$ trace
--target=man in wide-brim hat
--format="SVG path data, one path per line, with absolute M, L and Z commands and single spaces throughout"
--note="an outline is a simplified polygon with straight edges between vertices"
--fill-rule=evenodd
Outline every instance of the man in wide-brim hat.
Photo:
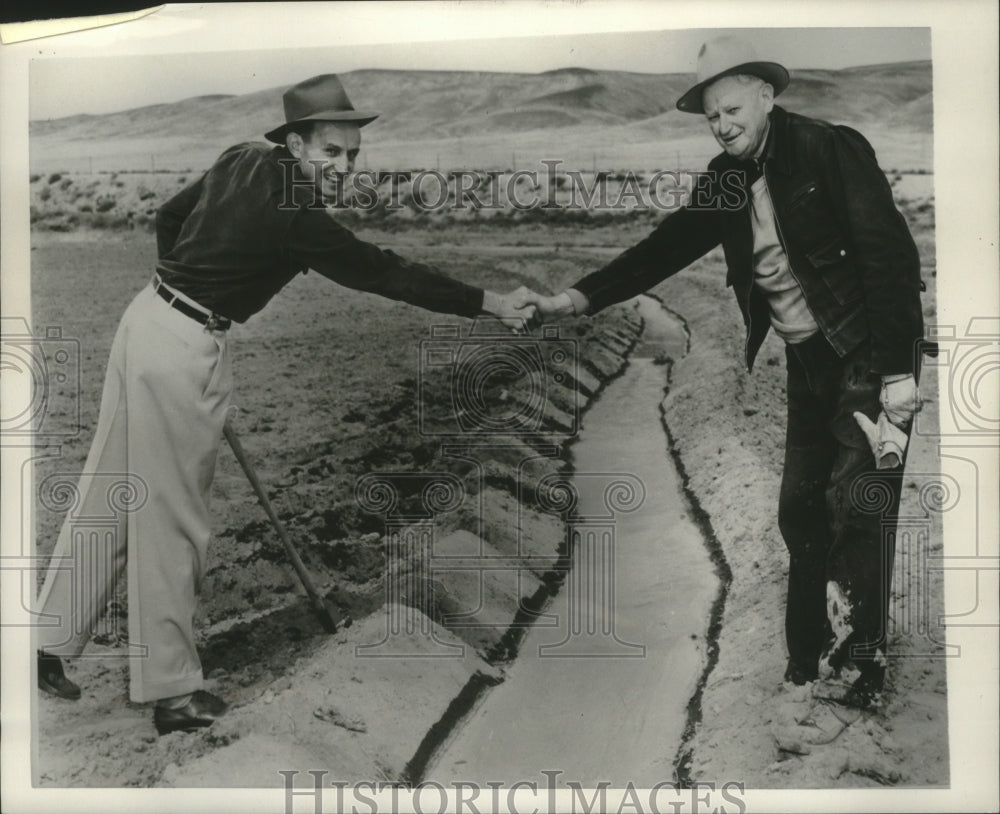
M 534 309 L 517 310 L 512 295 L 501 296 L 363 242 L 339 224 L 323 200 L 336 197 L 343 179 L 352 171 L 361 140 L 360 130 L 378 114 L 354 109 L 338 77 L 330 74 L 307 79 L 284 93 L 285 123 L 266 134 L 275 145 L 256 142 L 239 144 L 226 150 L 205 174 L 158 209 L 156 221 L 158 256 L 154 279 L 138 293 L 123 316 L 111 350 L 100 415 L 74 507 L 77 516 L 104 516 L 108 507 L 107 478 L 128 479 L 146 499 L 129 513 L 126 533 L 119 534 L 114 550 L 95 542 L 76 549 L 69 517 L 63 525 L 39 601 L 40 612 L 57 624 L 38 628 L 38 684 L 47 693 L 69 700 L 80 698 L 80 688 L 66 676 L 61 658 L 80 655 L 119 575 L 128 567 L 129 640 L 146 649 L 130 661 L 130 697 L 135 702 L 155 702 L 154 723 L 160 734 L 208 726 L 227 710 L 224 701 L 205 691 L 194 631 L 195 597 L 204 572 L 210 528 L 208 498 L 232 387 L 231 356 L 226 329 L 256 313 L 295 276 L 311 268 L 342 285 L 414 304 L 429 310 L 469 317 L 490 313 L 516 329 Z
M 920 256 L 870 144 L 855 130 L 787 112 L 773 101 L 789 84 L 789 72 L 777 62 L 760 60 L 749 42 L 722 36 L 703 44 L 698 56 L 697 81 L 676 103 L 680 111 L 703 115 L 723 151 L 696 180 L 689 204 L 668 215 L 650 236 L 559 295 L 534 299 L 542 316 L 592 313 L 649 289 L 722 244 L 728 277 L 746 325 L 745 360 L 749 371 L 768 331 L 773 328 L 786 344 L 788 413 L 785 457 L 777 522 L 790 555 L 785 635 L 789 655 L 784 679 L 799 685 L 819 678 L 836 680 L 842 701 L 865 708 L 878 700 L 885 678 L 888 606 L 895 523 L 910 422 L 919 402 L 916 385 L 922 327 Z M 733 201 L 733 180 L 743 195 Z

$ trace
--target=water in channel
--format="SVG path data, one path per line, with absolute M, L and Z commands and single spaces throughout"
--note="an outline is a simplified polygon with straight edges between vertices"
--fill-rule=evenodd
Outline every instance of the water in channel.
M 674 778 L 674 762 L 687 719 L 687 706 L 706 664 L 708 617 L 720 586 L 700 529 L 694 522 L 669 450 L 660 412 L 668 372 L 656 355 L 683 356 L 687 341 L 683 326 L 655 300 L 642 296 L 633 302 L 645 320 L 644 333 L 623 374 L 609 384 L 584 416 L 579 440 L 572 448 L 578 503 L 571 523 L 576 539 L 570 573 L 540 620 L 527 633 L 503 683 L 491 689 L 456 728 L 430 764 L 424 779 L 450 785 L 456 782 L 534 782 L 545 788 L 554 775 L 557 787 L 572 781 L 590 789 L 605 781 L 613 787 L 648 787 Z

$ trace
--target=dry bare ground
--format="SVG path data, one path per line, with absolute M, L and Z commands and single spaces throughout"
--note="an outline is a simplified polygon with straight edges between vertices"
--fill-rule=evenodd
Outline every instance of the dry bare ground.
M 372 472 L 401 473 L 412 480 L 400 485 L 401 514 L 420 515 L 420 474 L 441 473 L 460 481 L 466 499 L 437 518 L 435 553 L 476 558 L 480 538 L 487 553 L 500 559 L 529 555 L 556 563 L 565 557 L 559 520 L 515 499 L 519 487 L 530 494 L 535 480 L 566 465 L 543 448 L 568 437 L 567 421 L 577 397 L 582 405 L 620 368 L 639 328 L 637 318 L 620 309 L 573 332 L 583 365 L 560 384 L 550 382 L 539 432 L 527 438 L 514 434 L 476 440 L 493 444 L 472 461 L 445 459 L 435 427 L 449 419 L 448 370 L 420 370 L 420 343 L 433 325 L 458 324 L 465 336 L 468 323 L 337 287 L 313 274 L 295 281 L 262 316 L 234 330 L 239 434 L 271 492 L 271 499 L 324 593 L 357 623 L 333 637 L 321 633 L 272 532 L 231 455 L 222 454 L 214 487 L 215 537 L 203 587 L 200 648 L 209 683 L 236 706 L 225 725 L 203 736 L 155 738 L 147 710 L 128 703 L 123 629 L 109 621 L 89 653 L 110 657 L 81 660 L 72 670 L 86 692 L 77 705 L 43 698 L 40 721 L 42 783 L 78 785 L 279 783 L 278 767 L 335 765 L 343 777 L 403 779 L 425 736 L 467 685 L 498 680 L 497 669 L 516 652 L 517 631 L 508 631 L 521 601 L 538 604 L 552 591 L 550 572 L 536 562 L 517 585 L 487 579 L 481 608 L 477 583 L 456 571 L 419 597 L 388 591 L 420 567 L 418 551 L 387 566 L 386 518 L 354 497 L 359 478 Z M 153 248 L 150 234 L 93 234 L 44 238 L 34 253 L 36 324 L 59 325 L 65 338 L 81 337 L 82 432 L 35 471 L 39 485 L 78 472 L 93 432 L 104 364 L 118 313 L 150 275 Z M 418 625 L 401 644 L 423 653 L 440 641 L 466 646 L 467 658 L 417 663 L 407 659 L 355 659 L 354 647 L 379 643 L 393 601 L 415 605 L 410 618 Z M 530 257 L 459 260 L 447 264 L 455 275 L 504 291 L 521 283 Z M 525 397 L 526 383 L 499 377 L 484 395 L 501 410 Z M 50 551 L 62 516 L 43 500 L 37 522 L 41 552 Z M 188 775 L 180 766 L 239 739 L 222 757 L 228 768 L 215 774 L 205 762 Z M 472 611 L 481 625 L 452 632 L 441 626 L 444 615 Z M 450 253 L 438 250 L 420 255 L 435 262 Z M 123 590 L 113 610 L 123 618 Z M 335 757 L 341 737 L 345 763 Z M 78 308 L 84 296 L 97 307 Z
M 235 460 L 223 449 L 213 489 L 214 532 L 198 623 L 208 685 L 232 702 L 233 712 L 208 731 L 157 738 L 147 710 L 128 701 L 124 589 L 119 591 L 90 655 L 68 669 L 85 691 L 79 703 L 39 699 L 37 780 L 47 786 L 280 786 L 279 769 L 325 768 L 342 779 L 409 781 L 475 696 L 500 680 L 517 650 L 519 601 L 537 607 L 559 586 L 549 567 L 535 567 L 520 586 L 489 580 L 483 591 L 454 575 L 416 596 L 396 590 L 420 570 L 420 560 L 386 544 L 386 518 L 357 500 L 355 488 L 367 473 L 443 473 L 461 483 L 465 499 L 437 519 L 436 544 L 456 558 L 481 550 L 513 562 L 523 550 L 554 565 L 565 562 L 562 524 L 517 490 L 569 465 L 565 450 L 574 400 L 582 408 L 622 369 L 643 327 L 630 309 L 613 308 L 591 320 L 559 326 L 579 346 L 582 365 L 569 388 L 550 381 L 541 434 L 498 436 L 490 452 L 471 462 L 444 456 L 434 429 L 450 412 L 447 370 L 421 377 L 421 345 L 436 324 L 470 325 L 337 287 L 311 273 L 294 281 L 264 312 L 233 331 L 238 431 L 284 523 L 328 598 L 355 622 L 332 636 L 323 634 Z M 717 654 L 694 698 L 684 744 L 665 746 L 681 780 L 740 781 L 751 787 L 931 786 L 948 783 L 945 662 L 932 656 L 942 586 L 925 572 L 912 574 L 901 553 L 941 547 L 940 522 L 923 500 L 925 483 L 939 468 L 927 440 L 914 442 L 903 511 L 930 534 L 899 547 L 888 701 L 877 713 L 856 716 L 782 684 L 785 553 L 775 521 L 784 427 L 784 370 L 779 343 L 769 340 L 751 377 L 741 369 L 741 321 L 714 254 L 652 292 L 689 325 L 691 351 L 670 366 L 671 384 L 662 405 L 665 428 L 726 586 L 716 605 L 712 645 Z M 157 205 L 195 178 L 226 145 L 257 137 L 272 126 L 282 87 L 240 97 L 205 97 L 106 115 L 31 124 L 32 287 L 35 328 L 55 326 L 80 345 L 80 397 L 74 402 L 75 379 L 56 392 L 49 418 L 67 432 L 81 411 L 79 431 L 36 464 L 36 483 L 79 473 L 94 429 L 104 366 L 119 315 L 152 274 L 155 258 L 152 218 Z M 654 168 L 701 167 L 715 150 L 699 119 L 668 112 L 684 78 L 570 69 L 535 76 L 373 71 L 344 76 L 356 105 L 375 100 L 388 113 L 367 129 L 362 163 L 377 168 L 532 168 L 558 144 L 565 169 L 605 170 L 612 197 L 628 182 L 627 166 L 645 180 Z M 417 212 L 412 207 L 349 219 L 362 235 L 478 284 L 504 290 L 522 283 L 555 292 L 645 234 L 660 216 L 655 212 Z M 934 209 L 929 62 L 841 71 L 797 71 L 783 101 L 790 109 L 858 126 L 873 141 L 922 250 L 928 320 L 934 317 Z M 378 643 L 400 617 L 414 626 L 388 643 L 395 655 L 427 655 L 436 648 L 464 647 L 461 659 L 358 659 L 354 648 Z M 50 553 L 63 513 L 40 503 L 36 523 L 39 553 Z M 502 411 L 527 397 L 525 382 L 497 379 L 488 400 Z M 475 610 L 479 628 L 447 627 L 448 613 Z M 933 628 L 926 633 L 907 624 L 915 609 L 925 609 Z M 419 504 L 413 489 L 401 491 L 404 508 Z M 562 457 L 537 452 L 562 443 Z M 543 180 L 521 188 L 544 194 Z
M 537 440 L 505 437 L 478 468 L 443 459 L 437 438 L 420 434 L 419 344 L 443 318 L 337 287 L 311 274 L 291 284 L 265 312 L 234 331 L 239 431 L 280 514 L 330 599 L 356 622 L 332 637 L 322 633 L 235 461 L 224 450 L 214 488 L 215 534 L 200 613 L 201 647 L 210 686 L 233 702 L 234 712 L 208 732 L 156 738 L 146 709 L 128 702 L 122 628 L 110 622 L 90 652 L 112 658 L 84 660 L 70 669 L 86 693 L 77 704 L 41 698 L 39 780 L 48 786 L 277 785 L 277 769 L 328 767 L 335 777 L 413 781 L 422 755 L 460 715 L 464 697 L 503 679 L 504 664 L 516 654 L 517 636 L 505 631 L 520 598 L 539 603 L 557 586 L 543 569 L 518 590 L 500 583 L 489 586 L 480 629 L 447 629 L 440 624 L 446 613 L 474 606 L 476 590 L 458 581 L 439 587 L 412 618 L 427 626 L 391 643 L 413 654 L 444 644 L 466 646 L 460 660 L 356 659 L 354 646 L 380 642 L 387 625 L 385 518 L 363 511 L 353 493 L 359 477 L 370 472 L 451 472 L 463 480 L 470 500 L 439 519 L 436 535 L 453 554 L 469 553 L 481 537 L 498 556 L 515 556 L 515 522 L 532 551 L 559 560 L 562 535 L 558 519 L 516 502 L 514 465 Z M 751 787 L 825 787 L 945 784 L 948 777 L 944 661 L 922 657 L 928 641 L 905 629 L 895 633 L 887 704 L 879 712 L 856 717 L 781 684 L 785 554 L 774 519 L 783 440 L 783 367 L 777 342 L 766 346 L 753 377 L 740 370 L 740 321 L 723 283 L 720 257 L 711 256 L 654 291 L 691 329 L 691 352 L 674 365 L 663 416 L 689 491 L 732 578 L 719 611 L 718 658 L 695 702 L 677 769 L 681 780 L 739 780 Z M 36 478 L 79 471 L 94 424 L 103 367 L 118 315 L 149 275 L 155 253 L 151 234 L 113 232 L 37 233 L 33 258 L 36 325 L 60 325 L 64 336 L 81 338 L 82 430 L 53 460 L 39 462 Z M 431 247 L 426 233 L 367 234 L 473 282 L 503 289 L 522 283 L 557 291 L 614 250 L 639 236 L 649 225 L 638 216 L 591 232 L 571 228 L 439 229 Z M 628 309 L 612 309 L 596 319 L 560 327 L 580 342 L 584 362 L 577 386 L 582 405 L 623 365 L 641 327 Z M 933 200 L 908 193 L 903 206 L 920 243 L 928 282 L 927 317 L 933 317 Z M 941 606 L 940 584 L 922 582 L 898 579 L 897 608 L 911 607 L 927 593 L 932 612 Z M 50 550 L 61 516 L 41 506 L 38 517 L 39 549 Z M 559 422 L 567 395 L 554 390 L 549 440 L 566 440 Z M 906 492 L 906 512 L 929 515 L 918 501 L 922 476 L 914 473 Z M 913 473 L 937 471 L 931 449 L 914 449 Z M 529 481 L 566 464 L 545 457 L 524 472 Z M 442 406 L 445 390 L 431 393 L 431 414 Z M 928 546 L 940 547 L 939 525 L 934 524 Z
M 664 417 L 692 494 L 707 517 L 731 575 L 719 635 L 719 661 L 707 680 L 701 700 L 701 717 L 680 767 L 692 777 L 743 779 L 749 787 L 935 786 L 948 783 L 945 659 L 943 655 L 943 597 L 940 571 L 914 572 L 921 551 L 939 557 L 942 545 L 940 516 L 931 493 L 940 470 L 935 439 L 915 434 L 908 464 L 901 515 L 914 533 L 898 538 L 892 611 L 890 680 L 885 704 L 877 714 L 857 716 L 822 701 L 823 687 L 782 687 L 784 598 L 787 558 L 775 518 L 783 452 L 784 407 L 784 350 L 772 335 L 762 350 L 753 374 L 747 377 L 738 356 L 743 329 L 719 303 L 731 297 L 717 271 L 722 258 L 709 258 L 688 271 L 688 279 L 667 281 L 655 291 L 686 319 L 691 331 L 691 352 L 675 366 L 670 392 L 664 402 Z M 920 246 L 928 292 L 924 297 L 926 321 L 933 322 L 935 281 L 932 206 L 920 199 L 902 205 Z M 925 426 L 936 425 L 936 379 L 929 366 L 920 385 L 928 400 Z M 918 631 L 918 618 L 929 625 Z

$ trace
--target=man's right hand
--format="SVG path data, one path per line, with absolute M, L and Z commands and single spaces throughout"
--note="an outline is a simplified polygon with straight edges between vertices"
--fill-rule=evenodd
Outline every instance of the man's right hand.
M 575 299 L 567 290 L 552 296 L 541 295 L 528 289 L 520 289 L 514 294 L 520 294 L 523 300 L 527 303 L 533 304 L 537 310 L 537 320 L 544 321 L 565 316 L 577 315 L 586 308 L 586 299 L 579 293 Z

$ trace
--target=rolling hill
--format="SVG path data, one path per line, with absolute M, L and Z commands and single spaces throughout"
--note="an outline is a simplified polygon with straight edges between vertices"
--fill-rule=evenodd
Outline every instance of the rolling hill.
M 380 111 L 382 116 L 366 128 L 361 164 L 382 167 L 509 167 L 555 156 L 580 166 L 615 167 L 698 166 L 717 150 L 700 117 L 676 112 L 673 104 L 692 80 L 685 74 L 660 75 L 569 68 L 535 74 L 434 71 L 360 70 L 341 75 L 356 108 Z M 261 134 L 282 121 L 282 86 L 238 96 L 210 95 L 101 115 L 81 115 L 29 123 L 32 170 L 93 170 L 203 169 L 227 146 L 238 141 L 263 139 Z M 847 69 L 794 71 L 791 85 L 779 101 L 787 107 L 805 114 L 851 124 L 870 134 L 879 150 L 901 148 L 897 166 L 926 166 L 930 160 L 930 136 L 932 129 L 931 62 L 910 62 Z

